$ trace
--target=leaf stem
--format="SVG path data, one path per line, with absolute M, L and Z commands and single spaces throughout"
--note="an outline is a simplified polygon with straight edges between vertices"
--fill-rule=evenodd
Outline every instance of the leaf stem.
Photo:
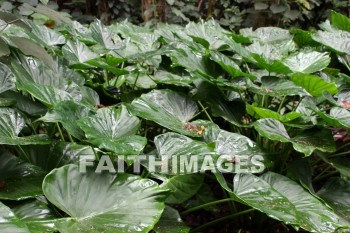
M 338 148 L 337 151 L 339 151 L 347 147 L 348 146 L 350 146 L 350 143 L 347 143 L 343 145 Z
M 70 141 L 70 142 L 74 142 L 74 141 L 71 135 L 69 135 L 71 134 L 67 132 L 68 137 Z
M 18 147 L 18 148 L 20 152 L 25 158 L 27 161 L 28 162 L 30 162 L 29 158 L 27 154 L 19 144 Z
M 350 154 L 350 151 L 347 151 L 343 152 L 335 154 L 330 155 L 328 158 L 333 158 L 334 157 L 346 155 Z
M 281 110 L 286 97 L 287 96 L 283 96 L 282 101 L 281 101 L 277 111 L 277 113 L 280 113 L 280 109 Z
M 65 141 L 62 131 L 60 127 L 59 122 L 56 123 L 60 136 L 61 140 L 64 141 Z
M 212 119 L 206 110 L 206 108 L 202 105 L 201 101 L 198 101 L 198 102 L 202 109 L 205 113 L 209 120 L 213 123 L 214 123 Z
M 226 202 L 230 201 L 234 201 L 234 199 L 230 198 L 226 198 L 224 199 L 223 199 L 211 202 L 206 203 L 189 209 L 182 212 L 179 214 L 182 216 L 186 215 L 190 213 L 207 207 L 210 206 Z
M 206 228 L 221 222 L 238 216 L 254 211 L 256 209 L 250 209 L 246 210 L 229 215 L 218 219 L 216 219 L 212 221 L 202 225 L 190 231 L 192 233 L 198 232 L 205 228 Z

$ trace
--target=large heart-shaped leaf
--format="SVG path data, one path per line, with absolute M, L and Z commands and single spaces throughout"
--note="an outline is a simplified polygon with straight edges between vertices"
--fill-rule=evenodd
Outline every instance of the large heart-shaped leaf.
M 0 216 L 1 220 L 0 225 L 0 230 L 5 233 L 30 233 L 30 232 L 26 224 L 21 221 L 16 216 L 11 210 L 10 208 L 5 205 L 1 202 L 0 203 Z
M 122 154 L 133 155 L 140 153 L 146 143 L 146 138 L 136 135 L 135 135 L 139 129 L 140 125 L 140 120 L 136 117 L 131 115 L 127 110 L 125 106 L 121 106 L 119 109 L 111 108 L 104 108 L 97 110 L 96 115 L 83 118 L 77 121 L 80 128 L 84 131 L 86 136 L 92 144 L 111 151 Z
M 71 40 L 67 42 L 67 43 L 62 49 L 63 54 L 65 57 L 72 65 L 77 64 L 84 63 L 88 61 L 96 58 L 100 56 L 98 55 L 93 52 L 83 43 L 78 40 L 73 41 Z
M 317 198 L 305 190 L 299 185 L 293 181 L 283 176 L 276 173 L 268 172 L 259 177 L 248 173 L 240 173 L 235 176 L 233 182 L 233 190 L 228 187 L 221 174 L 216 174 L 219 182 L 231 195 L 231 197 L 260 211 L 275 219 L 280 220 L 297 228 L 302 228 L 308 231 L 315 232 L 335 232 L 338 228 L 349 227 L 347 222 L 336 214 L 327 206 Z
M 192 123 L 188 123 L 195 115 L 198 111 L 198 108 L 195 102 L 188 97 L 181 95 L 176 92 L 168 90 L 154 90 L 149 93 L 141 95 L 141 97 L 134 100 L 130 106 L 131 111 L 138 116 L 148 120 L 154 121 L 160 125 L 165 127 L 176 132 L 191 136 L 199 136 L 197 133 L 201 126 L 194 125 L 192 130 L 185 126 Z
M 341 54 L 350 54 L 350 45 L 349 47 L 350 39 L 350 32 L 348 32 L 340 30 L 335 30 L 331 32 L 322 31 L 318 31 L 314 34 L 312 34 L 312 39 L 332 49 Z
M 156 171 L 160 173 L 169 174 L 176 174 L 174 175 L 194 173 L 203 170 L 201 169 L 208 170 L 215 169 L 209 165 L 215 165 L 215 161 L 216 161 L 214 153 L 210 151 L 209 147 L 205 143 L 197 141 L 183 135 L 175 133 L 170 132 L 168 133 L 162 134 L 155 137 L 154 141 L 156 148 L 156 155 L 150 155 L 160 159 L 162 167 L 156 166 L 152 163 L 146 164 L 147 168 L 152 171 Z M 210 162 L 214 162 L 214 164 L 208 164 L 203 161 Z
M 200 188 L 201 187 L 204 180 L 204 176 L 200 174 L 188 174 L 184 175 L 180 175 L 174 176 L 168 178 L 162 183 L 161 187 L 167 188 L 173 192 L 170 194 L 166 200 L 167 205 L 168 204 L 180 204 L 187 200 L 197 193 Z
M 46 144 L 51 143 L 47 135 L 39 134 L 41 135 L 34 135 L 23 137 L 18 137 L 19 134 L 24 127 L 25 123 L 24 119 L 21 114 L 14 110 L 10 108 L 0 108 L 0 144 L 17 145 L 40 144 Z
M 62 101 L 69 100 L 74 100 L 72 95 L 66 91 L 64 90 L 59 89 L 53 86 L 48 86 L 35 83 L 31 82 L 25 82 L 17 81 L 16 85 L 17 85 L 18 90 L 20 90 L 25 91 L 29 93 L 44 104 L 50 107 L 51 107 L 58 103 Z M 78 99 L 74 99 L 76 100 L 80 100 Z
M 45 122 L 60 122 L 63 126 L 70 134 L 76 138 L 81 140 L 84 136 L 84 132 L 77 126 L 76 121 L 87 116 L 92 115 L 92 110 L 83 105 L 75 103 L 72 101 L 63 101 L 54 105 L 53 109 L 46 113 L 46 115 L 38 119 Z
M 26 113 L 30 115 L 43 115 L 47 111 L 46 107 L 39 102 L 35 102 L 30 98 L 19 93 L 20 92 L 11 91 L 7 91 L 5 92 L 0 94 L 1 97 L 3 97 L 14 100 L 17 102 L 13 105 L 22 112 Z
M 296 73 L 291 75 L 291 80 L 296 84 L 302 87 L 309 93 L 313 96 L 322 96 L 323 92 L 326 91 L 332 94 L 337 94 L 338 90 L 335 84 L 327 82 L 323 79 L 317 76 L 299 73 Z
M 25 22 L 30 26 L 31 30 L 32 31 L 28 33 L 30 37 L 36 41 L 41 42 L 45 45 L 48 46 L 53 46 L 63 44 L 65 44 L 66 40 L 64 36 L 61 34 L 43 25 L 41 26 L 37 25 L 31 21 L 30 22 L 29 20 Z
M 38 58 L 43 62 L 50 67 L 53 63 L 53 58 L 49 55 L 45 49 L 36 43 L 33 42 L 33 41 L 26 38 L 20 37 L 11 37 L 11 40 L 17 48 L 19 48 L 23 53 L 24 54 L 29 56 L 33 56 Z
M 350 112 L 346 109 L 342 107 L 334 107 L 330 109 L 330 113 L 328 114 L 320 110 L 316 105 L 311 98 L 306 98 L 304 102 L 307 107 L 309 108 L 322 118 L 328 125 L 333 126 L 337 126 L 343 128 L 350 128 Z
M 334 152 L 336 149 L 332 135 L 331 131 L 324 128 L 318 129 L 317 128 L 304 131 L 291 138 L 288 134 L 283 124 L 277 120 L 270 118 L 266 118 L 258 120 L 254 123 L 254 127 L 258 132 L 261 135 L 275 141 L 286 142 L 292 142 L 294 149 L 308 156 L 312 154 L 315 149 L 325 152 Z
M 257 146 L 255 142 L 244 136 L 236 133 L 232 133 L 213 126 L 209 126 L 206 130 L 204 134 L 204 140 L 208 143 L 215 143 L 215 150 L 220 156 L 221 162 L 225 164 L 225 166 L 220 168 L 219 171 L 226 172 L 236 173 L 243 172 L 253 172 L 251 173 L 261 172 L 265 168 L 264 163 L 264 154 L 261 149 Z M 237 167 L 233 167 L 236 163 Z
M 33 164 L 42 168 L 46 171 L 49 172 L 55 168 L 58 168 L 65 165 L 74 163 L 77 164 L 87 160 L 91 161 L 95 160 L 95 154 L 94 149 L 90 146 L 84 145 L 80 145 L 75 143 L 71 143 L 59 141 L 55 141 L 48 145 L 32 145 L 23 147 L 29 161 Z
M 246 113 L 245 108 L 245 104 L 242 100 L 226 101 L 224 95 L 222 95 L 221 90 L 217 86 L 203 80 L 197 80 L 193 83 L 195 83 L 196 87 L 192 92 L 195 96 L 195 98 L 208 102 L 213 116 L 217 117 L 221 117 L 233 124 L 237 126 L 242 127 L 247 126 L 245 122 L 244 123 L 244 118 Z M 233 79 L 237 80 L 238 78 Z
M 28 227 L 30 233 L 40 233 L 44 232 L 47 233 L 52 232 L 56 232 L 57 230 L 54 223 L 58 217 L 53 210 L 50 209 L 47 204 L 43 202 L 38 200 L 29 201 L 13 208 L 12 211 L 18 219 Z
M 14 83 L 15 79 L 15 78 L 12 72 L 11 71 L 5 64 L 1 63 L 0 64 L 0 93 L 4 92 L 11 89 L 15 87 Z
M 207 48 L 215 50 L 220 48 L 225 43 L 220 40 L 220 36 L 224 31 L 221 27 L 217 22 L 213 20 L 210 20 L 206 22 L 194 23 L 192 22 L 186 25 L 185 29 L 185 33 L 189 35 L 195 41 L 199 43 L 200 43 Z
M 285 65 L 280 61 L 285 57 L 286 57 L 289 52 L 294 50 L 294 45 L 292 40 L 288 43 L 278 44 L 266 44 L 259 42 L 255 42 L 247 47 L 247 49 L 251 54 L 254 59 L 253 63 L 254 63 L 261 68 L 266 70 L 271 73 L 271 72 L 280 73 L 286 74 L 292 71 Z
M 246 37 L 248 37 L 254 40 L 259 40 L 265 43 L 269 43 L 273 44 L 280 43 L 285 41 L 289 41 L 292 37 L 288 30 L 283 29 L 275 27 L 260 27 L 254 31 L 250 28 L 240 30 L 240 34 Z
M 11 200 L 21 200 L 34 197 L 38 195 L 42 194 L 41 184 L 45 174 L 44 170 L 37 166 L 27 163 L 15 156 L 6 152 L 0 153 L 0 180 L 4 183 L 4 187 L 0 187 L 0 199 Z
M 298 72 L 310 74 L 321 70 L 325 68 L 329 65 L 331 59 L 327 53 L 321 53 L 314 51 L 301 51 L 286 58 L 282 63 L 289 67 L 293 72 Z
M 332 209 L 331 209 L 318 199 L 311 194 L 304 190 L 301 186 L 287 178 L 279 174 L 270 172 L 264 174 L 260 177 L 268 183 L 273 188 L 287 198 L 294 206 L 297 211 L 297 215 L 296 216 L 300 227 L 310 231 L 325 232 L 334 232 L 338 228 L 344 227 L 349 228 L 350 224 L 334 213 Z
M 143 179 L 138 176 L 125 174 L 114 175 L 110 174 L 99 174 L 89 171 L 85 174 L 80 172 L 78 165 L 66 165 L 66 166 L 56 169 L 46 176 L 43 185 L 43 190 L 47 199 L 52 203 L 70 216 L 70 218 L 64 218 L 55 224 L 60 231 L 68 233 L 73 232 L 89 232 L 93 233 L 108 232 L 124 233 L 129 232 L 147 232 L 151 230 L 160 217 L 165 207 L 164 202 L 167 190 L 160 188 L 156 182 L 147 179 Z
M 294 120 L 301 116 L 302 116 L 302 114 L 297 112 L 290 112 L 283 115 L 269 109 L 257 107 L 255 106 L 247 105 L 247 112 L 251 115 L 256 118 L 272 118 L 284 123 L 287 122 Z
M 254 79 L 256 78 L 252 75 L 242 72 L 239 66 L 232 60 L 227 56 L 219 52 L 215 51 L 211 51 L 210 54 L 211 55 L 210 59 L 216 62 L 233 77 L 244 76 L 249 77 L 250 79 Z
M 319 190 L 317 194 L 329 204 L 330 204 L 334 211 L 344 218 L 350 222 L 350 184 L 349 182 L 337 177 L 333 177 L 328 180 L 321 190 Z
M 119 47 L 115 45 L 112 39 L 113 37 L 117 37 L 117 35 L 116 35 L 106 27 L 104 26 L 100 20 L 97 20 L 90 25 L 91 34 L 94 40 L 96 41 L 105 48 L 108 49 L 116 49 Z
M 344 15 L 336 12 L 332 10 L 331 13 L 331 17 L 332 25 L 339 29 L 350 32 L 350 19 Z
M 154 82 L 158 83 L 174 85 L 179 86 L 190 86 L 190 85 L 192 82 L 192 78 L 188 76 L 181 76 L 165 71 L 161 70 L 158 70 L 154 75 L 152 78 Z
M 274 96 L 274 97 L 283 96 L 291 96 L 300 95 L 298 96 L 306 95 L 307 93 L 302 87 L 297 85 L 293 82 L 289 80 L 283 78 L 268 76 L 263 76 L 261 79 L 261 86 L 259 87 L 255 85 L 249 85 L 248 87 L 250 91 L 263 95 Z

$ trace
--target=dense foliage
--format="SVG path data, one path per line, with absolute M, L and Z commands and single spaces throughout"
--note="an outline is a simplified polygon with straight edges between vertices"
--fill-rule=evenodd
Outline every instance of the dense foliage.
M 331 8 L 332 9 L 346 15 L 350 16 L 350 4 L 348 0 L 238 0 L 130 0 L 101 0 L 97 1 L 93 0 L 27 0 L 29 1 L 18 0 L 0 1 L 1 9 L 11 11 L 27 16 L 33 12 L 21 6 L 23 2 L 35 7 L 39 3 L 45 3 L 49 8 L 66 12 L 70 14 L 76 20 L 80 22 L 92 22 L 95 16 L 105 23 L 118 22 L 126 19 L 135 24 L 140 24 L 145 22 L 148 24 L 154 24 L 158 22 L 164 22 L 183 25 L 191 21 L 197 21 L 201 19 L 207 20 L 213 18 L 224 28 L 233 29 L 239 29 L 243 27 L 253 27 L 274 26 L 286 28 L 294 27 L 307 29 L 311 27 L 315 27 L 329 16 Z
M 350 19 L 332 11 L 331 22 L 327 21 L 316 31 L 286 30 L 274 27 L 243 29 L 237 34 L 224 30 L 214 21 L 190 23 L 185 26 L 163 25 L 152 30 L 125 22 L 104 26 L 98 19 L 86 27 L 42 6 L 30 9 L 38 14 L 45 14 L 57 22 L 54 29 L 1 11 L 0 66 L 0 232 L 175 232 L 206 232 L 214 228 L 215 232 L 240 231 L 262 229 L 266 232 L 291 231 L 301 229 L 312 232 L 347 232 L 350 226 L 350 182 L 349 139 L 347 132 L 350 127 Z M 90 165 L 84 173 L 79 165 L 88 158 L 108 165 L 107 155 L 117 167 L 121 158 L 125 159 L 126 173 L 95 172 Z M 143 153 L 162 162 L 172 161 L 170 169 L 152 171 L 151 164 L 141 161 L 142 167 L 138 174 L 133 169 L 133 165 Z M 196 158 L 201 166 L 183 172 L 178 161 Z M 221 164 L 234 165 L 234 170 L 222 172 Z M 214 160 L 223 159 L 220 163 L 206 164 L 208 156 Z M 206 220 L 193 220 L 199 212 Z M 251 159 L 259 155 L 259 163 Z

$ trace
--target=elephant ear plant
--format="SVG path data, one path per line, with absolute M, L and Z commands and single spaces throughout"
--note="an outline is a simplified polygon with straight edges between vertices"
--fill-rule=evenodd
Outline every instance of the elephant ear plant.
M 208 232 L 208 228 L 221 232 L 254 232 L 260 228 L 268 232 L 295 231 L 302 230 L 310 232 L 348 232 L 350 228 L 350 165 L 349 155 L 350 101 L 350 19 L 333 11 L 330 20 L 320 25 L 320 30 L 288 30 L 272 27 L 242 29 L 237 33 L 224 30 L 214 21 L 191 23 L 184 27 L 173 25 L 160 25 L 153 29 L 133 25 L 125 21 L 107 26 L 96 20 L 89 25 L 83 25 L 51 12 L 57 21 L 55 28 L 48 28 L 34 19 L 45 13 L 40 5 L 24 19 L 6 12 L 0 13 L 0 232 L 60 232 L 64 233 L 137 232 Z

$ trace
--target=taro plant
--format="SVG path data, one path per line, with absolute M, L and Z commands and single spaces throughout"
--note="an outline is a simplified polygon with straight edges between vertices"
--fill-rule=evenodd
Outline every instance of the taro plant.
M 190 23 L 186 26 L 164 25 L 151 29 L 124 22 L 106 26 L 97 20 L 86 26 L 63 17 L 56 12 L 43 12 L 40 7 L 31 9 L 56 19 L 57 27 L 52 29 L 1 11 L 0 62 L 0 232 L 199 232 L 256 231 L 261 228 L 269 232 L 294 231 L 303 230 L 311 232 L 347 232 L 350 228 L 350 185 L 348 141 L 350 95 L 349 91 L 350 73 L 350 19 L 333 11 L 330 20 L 323 23 L 318 31 L 288 30 L 271 27 L 240 30 L 239 34 L 224 30 L 214 21 Z

